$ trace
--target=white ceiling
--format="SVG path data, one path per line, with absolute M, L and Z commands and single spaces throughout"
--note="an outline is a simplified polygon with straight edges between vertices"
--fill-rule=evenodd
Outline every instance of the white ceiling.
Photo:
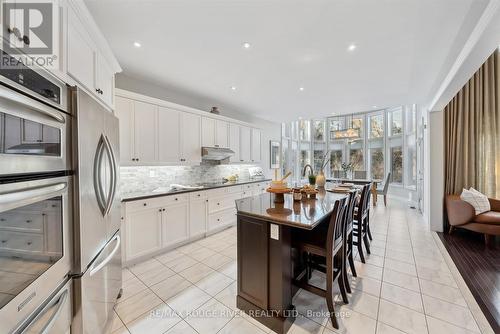
M 333 113 L 349 113 L 402 104 L 427 103 L 465 42 L 489 0 L 224 0 L 86 0 L 87 5 L 127 75 L 177 89 L 193 96 L 208 97 L 218 106 L 232 108 L 269 120 L 280 121 L 312 116 L 327 116 Z M 358 46 L 352 53 L 346 49 L 353 42 Z M 134 48 L 133 41 L 140 41 L 142 48 Z M 248 50 L 241 47 L 244 42 L 252 43 Z

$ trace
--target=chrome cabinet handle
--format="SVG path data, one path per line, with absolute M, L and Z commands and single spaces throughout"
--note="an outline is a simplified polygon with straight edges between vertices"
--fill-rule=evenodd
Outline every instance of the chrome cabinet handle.
M 54 306 L 57 305 L 57 309 L 42 328 L 39 334 L 48 334 L 52 329 L 64 306 L 68 298 L 69 290 L 67 289 L 58 297 L 57 301 L 49 303 L 44 310 L 33 319 L 24 329 L 20 334 L 28 333 L 30 328 L 47 312 Z
M 115 235 L 111 241 L 107 244 L 103 250 L 107 248 L 110 244 L 116 241 L 116 245 L 115 246 L 111 252 L 108 257 L 107 257 L 102 261 L 98 264 L 97 265 L 98 259 L 95 260 L 90 269 L 89 275 L 92 276 L 109 263 L 113 257 L 120 247 L 121 241 L 120 237 L 119 235 Z
M 0 193 L 0 212 L 6 211 L 14 208 L 24 206 L 36 202 L 38 202 L 42 199 L 48 198 L 56 196 L 64 191 L 68 186 L 66 182 L 57 183 L 45 186 L 30 188 L 21 191 L 17 191 L 4 193 Z

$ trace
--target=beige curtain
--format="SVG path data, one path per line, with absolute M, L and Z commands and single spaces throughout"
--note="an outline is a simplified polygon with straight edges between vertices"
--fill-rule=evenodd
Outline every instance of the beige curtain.
M 491 197 L 497 198 L 500 194 L 500 63 L 499 51 L 495 51 L 445 108 L 444 112 L 445 158 L 445 194 L 460 194 L 463 188 L 473 187 Z

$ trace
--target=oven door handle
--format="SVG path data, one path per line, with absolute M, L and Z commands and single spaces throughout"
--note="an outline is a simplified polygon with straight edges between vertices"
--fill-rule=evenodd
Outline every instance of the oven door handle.
M 120 248 L 121 240 L 120 236 L 117 233 L 109 242 L 105 247 L 103 250 L 109 246 L 112 242 L 116 241 L 116 245 L 115 246 L 109 255 L 102 261 L 98 264 L 97 265 L 98 259 L 95 260 L 91 267 L 89 271 L 89 275 L 92 276 L 102 269 L 105 266 L 109 263 L 114 256 L 115 254 L 118 250 Z
M 97 145 L 96 152 L 94 157 L 93 172 L 94 184 L 94 188 L 98 205 L 101 212 L 103 216 L 105 216 L 105 212 L 107 205 L 105 201 L 104 191 L 102 183 L 102 166 L 104 150 L 106 145 L 105 142 L 104 135 L 101 135 Z
M 18 93 L 8 89 L 0 85 L 0 98 L 4 98 L 8 100 L 24 106 L 41 113 L 54 119 L 61 123 L 66 123 L 65 118 L 62 113 L 53 108 L 49 107 L 42 103 Z
M 29 204 L 30 202 L 39 200 L 48 196 L 54 195 L 66 189 L 68 185 L 66 182 L 61 182 L 59 183 L 53 184 L 45 186 L 29 188 L 23 190 L 5 193 L 0 193 L 0 212 L 17 207 Z
M 105 210 L 104 215 L 108 214 L 112 206 L 115 197 L 117 182 L 117 169 L 115 157 L 111 144 L 107 136 L 104 136 L 106 148 L 107 151 L 110 164 L 110 176 L 111 174 L 110 190 Z
M 49 305 L 28 324 L 21 333 L 22 334 L 27 333 L 31 326 L 33 326 L 36 322 L 39 319 L 53 306 L 57 305 L 57 309 L 42 328 L 39 334 L 48 334 L 54 325 L 62 310 L 68 298 L 69 292 L 67 288 L 52 305 Z

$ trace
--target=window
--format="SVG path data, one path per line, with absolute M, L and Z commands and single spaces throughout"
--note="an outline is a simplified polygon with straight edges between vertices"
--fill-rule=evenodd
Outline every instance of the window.
M 362 141 L 358 140 L 359 141 L 351 141 L 349 144 L 349 163 L 353 164 L 353 169 L 356 171 L 361 171 L 365 170 L 364 165 L 364 156 L 363 152 Z
M 287 164 L 289 164 L 291 159 L 290 158 L 289 145 L 289 141 L 285 139 L 283 139 L 282 142 L 282 152 L 281 171 L 281 175 L 283 175 L 283 176 L 290 170 L 290 166 Z
M 391 177 L 391 182 L 398 183 L 403 183 L 403 153 L 402 148 L 403 147 L 400 146 L 396 147 L 391 147 L 390 151 L 390 155 Z
M 323 120 L 316 120 L 314 121 L 313 122 L 313 135 L 314 141 L 320 142 L 324 142 L 325 140 L 325 121 Z
M 382 138 L 384 135 L 384 115 L 382 114 L 377 114 L 369 117 L 369 134 L 370 138 Z
M 325 151 L 323 150 L 316 150 L 316 148 L 313 152 L 313 169 L 315 173 L 319 173 L 320 170 L 321 172 L 322 163 L 323 165 L 323 160 L 325 155 Z
M 330 140 L 334 140 L 336 139 L 334 136 L 334 131 L 336 131 L 344 129 L 345 122 L 345 118 L 343 117 L 335 117 L 329 119 L 329 124 Z
M 341 165 L 343 161 L 343 151 L 341 150 L 332 150 L 330 153 L 330 175 L 335 177 L 337 172 L 341 170 Z
M 363 138 L 363 136 L 364 130 L 363 132 L 364 124 L 364 118 L 363 116 L 359 117 L 356 117 L 356 116 L 352 118 L 352 121 L 351 126 L 354 128 L 359 129 L 360 137 Z
M 301 149 L 299 155 L 299 169 L 298 174 L 299 172 L 300 176 L 304 168 L 307 164 L 311 164 L 311 152 L 312 151 L 308 150 Z
M 300 121 L 299 122 L 299 137 L 300 141 L 309 141 L 311 140 L 310 129 L 310 121 L 308 120 L 302 120 Z
M 384 157 L 383 148 L 371 148 L 370 151 L 370 175 L 372 179 L 384 180 Z
M 400 109 L 389 111 L 388 114 L 389 130 L 390 136 L 392 136 L 401 135 L 403 131 L 403 113 L 401 108 L 398 108 Z

